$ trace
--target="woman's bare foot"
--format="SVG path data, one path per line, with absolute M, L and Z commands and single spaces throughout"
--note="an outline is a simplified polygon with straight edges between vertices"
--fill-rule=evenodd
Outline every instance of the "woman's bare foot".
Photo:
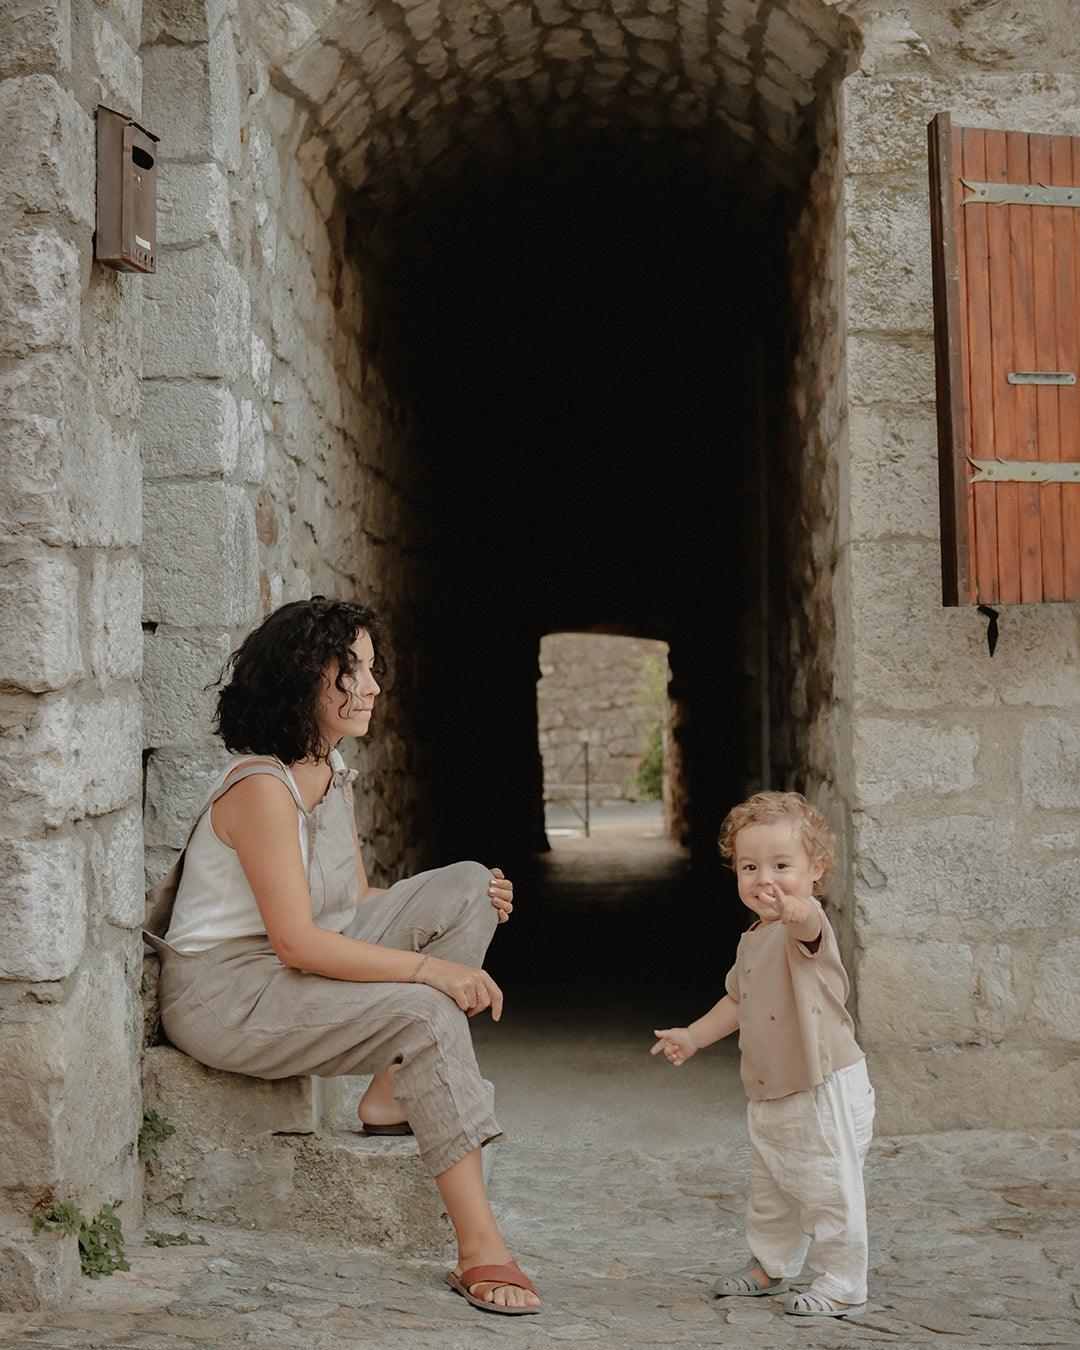
M 358 1115 L 361 1122 L 369 1126 L 385 1126 L 406 1122 L 406 1114 L 393 1092 L 397 1069 L 396 1064 L 384 1073 L 373 1077 L 359 1104 Z

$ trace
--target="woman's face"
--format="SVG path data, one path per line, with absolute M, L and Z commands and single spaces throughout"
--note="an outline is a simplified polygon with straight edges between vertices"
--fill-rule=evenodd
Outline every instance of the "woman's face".
M 317 715 L 320 730 L 329 745 L 335 746 L 346 736 L 360 737 L 365 735 L 369 727 L 374 701 L 381 690 L 373 675 L 374 650 L 372 641 L 366 632 L 360 631 L 350 647 L 356 659 L 354 670 L 341 679 L 345 692 L 338 688 L 336 682 L 340 667 L 336 660 L 332 661 L 323 672 Z

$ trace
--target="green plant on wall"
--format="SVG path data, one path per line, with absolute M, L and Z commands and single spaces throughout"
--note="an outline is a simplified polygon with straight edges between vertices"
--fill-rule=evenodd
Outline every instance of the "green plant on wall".
M 644 735 L 644 748 L 630 785 L 634 796 L 642 800 L 658 800 L 662 797 L 664 764 L 663 728 L 666 703 L 668 672 L 666 657 L 659 653 L 648 653 L 642 659 L 639 689 L 640 724 Z
M 205 1236 L 191 1237 L 185 1230 L 175 1233 L 147 1229 L 143 1238 L 146 1244 L 162 1248 L 174 1246 L 199 1245 L 208 1246 L 209 1244 Z
M 121 1224 L 112 1204 L 103 1204 L 95 1219 L 91 1221 L 71 1202 L 54 1202 L 34 1213 L 33 1230 L 36 1233 L 46 1229 L 78 1237 L 80 1265 L 83 1274 L 93 1279 L 131 1268 L 125 1259 L 124 1242 Z
M 144 1112 L 138 1138 L 138 1158 L 143 1161 L 154 1161 L 161 1146 L 167 1138 L 176 1132 L 174 1126 L 155 1112 L 149 1109 Z

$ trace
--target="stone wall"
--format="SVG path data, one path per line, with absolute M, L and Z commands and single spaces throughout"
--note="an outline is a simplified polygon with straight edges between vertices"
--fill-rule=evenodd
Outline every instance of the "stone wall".
M 667 137 L 757 198 L 794 201 L 790 417 L 775 477 L 791 507 L 777 569 L 777 594 L 792 617 L 773 642 L 778 769 L 828 807 L 843 843 L 836 908 L 887 1129 L 1071 1121 L 1080 1097 L 1075 959 L 1080 933 L 1069 905 L 1080 854 L 1075 762 L 1080 745 L 1080 608 L 1056 604 L 1006 609 L 996 656 L 987 654 L 983 618 L 939 605 L 925 123 L 938 109 L 982 125 L 1080 134 L 1068 0 L 942 5 L 918 0 L 891 12 L 867 0 L 659 0 L 604 3 L 351 4 L 312 0 L 281 6 L 222 0 L 1 0 L 0 97 L 8 139 L 0 176 L 0 889 L 0 1056 L 10 1079 L 0 1122 L 0 1301 L 26 1305 L 61 1296 L 73 1277 L 73 1246 L 29 1235 L 29 1209 L 50 1195 L 91 1209 L 110 1198 L 139 1213 L 136 1159 L 142 749 L 150 874 L 164 867 L 220 753 L 210 737 L 207 684 L 244 631 L 280 600 L 316 592 L 357 594 L 389 610 L 393 671 L 364 765 L 361 819 L 375 880 L 420 865 L 426 765 L 408 711 L 439 663 L 414 627 L 425 567 L 425 491 L 387 357 L 377 235 L 423 191 L 576 132 Z M 160 259 L 156 276 L 121 276 L 92 263 L 94 108 L 100 102 L 133 113 L 161 136 Z M 806 204 L 795 194 L 819 153 Z
M 844 397 L 844 349 L 837 317 L 844 312 L 842 166 L 837 139 L 837 99 L 832 94 L 822 102 L 817 130 L 819 153 L 802 211 L 791 233 L 789 317 L 791 344 L 788 403 L 777 438 L 782 454 L 773 456 L 769 471 L 770 595 L 769 695 L 772 725 L 769 783 L 773 788 L 801 791 L 827 815 L 838 835 L 839 865 L 830 892 L 830 914 L 849 965 L 853 947 L 853 908 L 845 868 L 851 853 L 844 779 L 848 759 L 851 711 L 844 681 L 843 648 L 848 633 L 838 631 L 838 528 L 844 505 L 841 488 L 847 445 L 847 413 Z
M 362 768 L 361 823 L 372 878 L 393 879 L 421 861 L 405 824 L 417 804 L 422 778 L 404 719 L 415 638 L 408 622 L 416 584 L 405 447 L 390 393 L 371 349 L 379 336 L 361 248 L 351 236 L 346 202 L 325 163 L 325 145 L 309 136 L 310 113 L 303 100 L 274 87 L 261 37 L 268 16 L 256 8 L 144 0 L 145 121 L 161 132 L 161 245 L 157 274 L 145 281 L 151 314 L 143 349 L 146 539 L 145 657 L 146 835 L 151 878 L 165 870 L 223 752 L 210 730 L 214 681 L 242 634 L 279 603 L 317 593 L 361 599 L 387 611 L 391 666 L 370 743 L 356 761 Z
M 645 745 L 651 720 L 648 707 L 648 662 L 663 662 L 666 670 L 667 650 L 664 642 L 603 634 L 557 633 L 545 635 L 540 642 L 540 679 L 537 686 L 539 740 L 543 758 L 545 801 L 553 804 L 572 801 L 581 806 L 584 767 L 579 755 L 583 743 L 589 743 L 590 799 L 594 806 L 635 798 L 634 779 Z
M 5 1080 L 0 1125 L 0 1305 L 29 1307 L 63 1293 L 78 1265 L 73 1242 L 29 1235 L 29 1210 L 51 1198 L 74 1202 L 92 1216 L 103 1201 L 120 1200 L 125 1219 L 139 1216 L 135 1155 L 139 1111 L 136 991 L 141 962 L 140 712 L 141 492 L 139 460 L 139 355 L 143 315 L 141 280 L 92 265 L 96 103 L 139 113 L 138 3 L 0 4 L 0 111 L 6 134 L 0 173 L 0 927 L 0 1060 Z
M 885 1129 L 1075 1122 L 1080 1093 L 1078 1001 L 1065 969 L 1080 944 L 1080 921 L 1071 902 L 1080 860 L 1076 763 L 1080 740 L 1079 606 L 1048 604 L 1003 608 L 997 653 L 988 655 L 985 619 L 971 607 L 940 607 L 931 283 L 925 126 L 935 112 L 949 109 L 961 124 L 1080 135 L 1076 81 L 1061 39 L 1070 21 L 1063 6 L 1026 4 L 980 16 L 974 6 L 957 17 L 959 37 L 930 5 L 868 24 L 862 66 L 844 83 L 841 108 L 848 442 L 841 464 L 836 629 L 842 635 L 837 689 L 852 740 L 836 783 L 851 830 L 848 886 L 855 905 L 855 975 L 862 1032 L 874 1062 Z

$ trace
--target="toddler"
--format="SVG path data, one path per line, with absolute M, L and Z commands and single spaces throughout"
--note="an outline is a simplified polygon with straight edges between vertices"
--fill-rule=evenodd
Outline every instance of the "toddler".
M 831 925 L 813 891 L 832 868 L 836 840 L 825 818 L 798 793 L 760 792 L 733 809 L 724 820 L 720 841 L 722 856 L 736 871 L 740 899 L 757 917 L 740 939 L 735 964 L 726 977 L 726 996 L 690 1026 L 658 1030 L 652 1051 L 678 1067 L 699 1050 L 739 1029 L 742 1079 L 747 1095 L 752 1167 L 746 1231 L 751 1258 L 743 1268 L 720 1278 L 715 1286 L 718 1297 L 786 1294 L 808 1258 L 817 1276 L 808 1292 L 789 1294 L 782 1306 L 787 1314 L 843 1318 L 866 1310 L 867 1236 L 862 1169 L 874 1122 L 874 1094 L 846 1006 L 848 982 Z

